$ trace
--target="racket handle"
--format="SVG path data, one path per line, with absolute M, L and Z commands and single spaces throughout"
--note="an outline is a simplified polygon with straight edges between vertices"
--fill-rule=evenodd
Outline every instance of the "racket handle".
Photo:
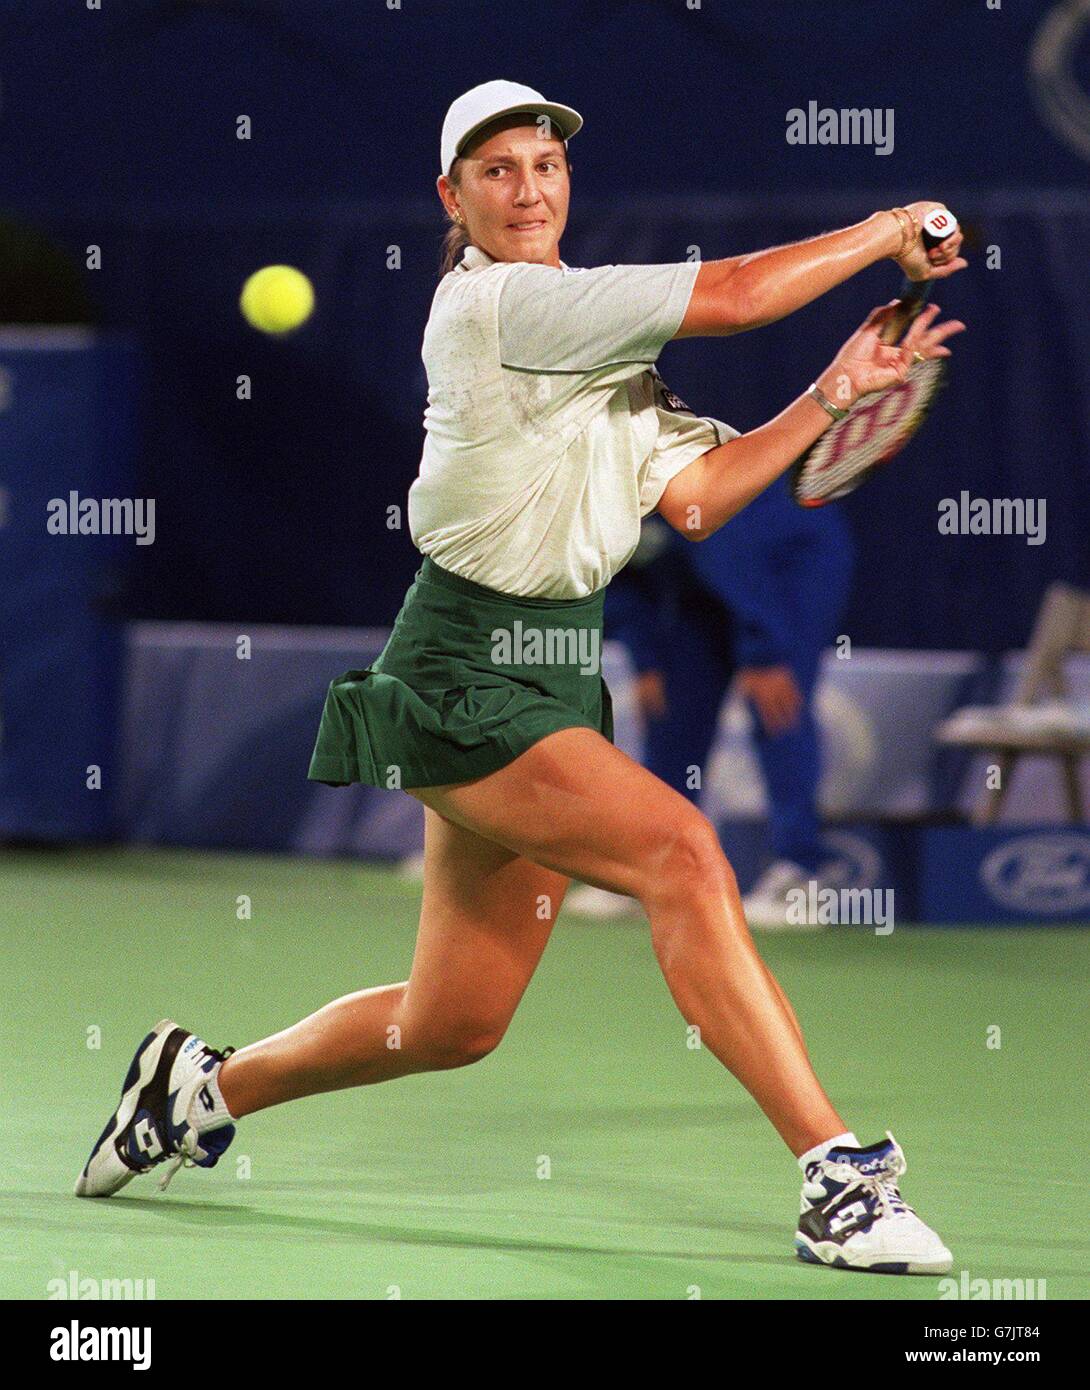
M 891 316 L 880 335 L 881 341 L 888 344 L 896 343 L 927 302 L 934 284 L 933 280 L 913 281 L 905 277 L 896 295 L 901 305 Z M 928 251 L 939 245 L 957 230 L 958 224 L 952 213 L 945 209 L 934 209 L 925 216 L 921 229 L 921 240 Z
M 926 249 L 930 250 L 939 245 L 958 230 L 957 220 L 948 209 L 934 209 L 924 217 L 921 229 L 921 239 Z
M 913 281 L 905 277 L 902 282 L 897 294 L 899 303 L 879 334 L 881 342 L 892 345 L 896 343 L 925 305 L 932 291 L 934 281 Z

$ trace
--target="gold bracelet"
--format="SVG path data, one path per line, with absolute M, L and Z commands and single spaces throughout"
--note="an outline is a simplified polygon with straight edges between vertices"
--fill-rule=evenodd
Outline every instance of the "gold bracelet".
M 901 230 L 902 236 L 901 246 L 892 258 L 896 260 L 903 256 L 910 246 L 915 243 L 920 234 L 920 225 L 917 219 L 907 208 L 900 207 L 889 210 L 895 217 Z

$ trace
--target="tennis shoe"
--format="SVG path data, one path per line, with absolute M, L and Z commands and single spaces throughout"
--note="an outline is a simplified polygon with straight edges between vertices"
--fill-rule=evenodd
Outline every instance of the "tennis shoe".
M 864 1148 L 833 1148 L 824 1159 L 807 1164 L 795 1246 L 799 1258 L 812 1263 L 876 1273 L 929 1275 L 946 1273 L 952 1267 L 952 1255 L 935 1232 L 925 1225 L 901 1197 L 897 1183 L 907 1166 L 902 1149 L 887 1130 L 887 1141 Z
M 163 1191 L 180 1166 L 214 1167 L 235 1136 L 235 1126 L 231 1123 L 198 1133 L 187 1117 L 195 1095 L 212 1110 L 211 1092 L 201 1089 L 233 1049 L 218 1052 L 170 1020 L 161 1020 L 142 1041 L 133 1058 L 123 1084 L 120 1103 L 98 1139 L 74 1187 L 77 1197 L 110 1197 L 135 1177 L 161 1164 L 166 1165 L 158 1188 Z

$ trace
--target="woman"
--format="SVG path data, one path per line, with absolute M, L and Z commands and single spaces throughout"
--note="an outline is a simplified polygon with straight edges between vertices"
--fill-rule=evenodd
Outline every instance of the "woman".
M 773 420 L 746 435 L 683 411 L 650 368 L 670 338 L 725 335 L 778 320 L 879 259 L 892 256 L 915 279 L 949 275 L 962 266 L 957 235 L 928 255 L 919 241 L 919 220 L 935 203 L 918 203 L 805 242 L 719 262 L 570 269 L 558 256 L 570 193 L 566 142 L 583 124 L 577 113 L 515 83 L 489 82 L 454 101 L 443 125 L 438 193 L 451 220 L 447 262 L 423 341 L 430 387 L 423 464 L 409 496 L 410 530 L 425 558 L 379 661 L 332 682 L 309 775 L 319 781 L 404 787 L 426 807 L 425 876 L 419 934 L 410 980 L 345 996 L 284 1031 L 232 1054 L 217 1052 L 167 1019 L 138 1048 L 117 1109 L 76 1184 L 80 1195 L 105 1196 L 156 1164 L 214 1166 L 243 1115 L 299 1097 L 477 1061 L 498 1045 L 541 956 L 571 877 L 640 899 L 648 916 L 656 955 L 683 1017 L 754 1097 L 798 1159 L 805 1178 L 796 1247 L 804 1259 L 862 1269 L 933 1274 L 950 1268 L 951 1254 L 903 1202 L 895 1185 L 905 1161 L 893 1139 L 862 1149 L 819 1085 L 789 1002 L 757 954 L 744 920 L 734 876 L 710 824 L 691 804 L 613 747 L 609 696 L 598 667 L 603 590 L 637 545 L 641 516 L 655 510 L 691 541 L 707 537 L 772 482 L 831 424 L 830 398 L 841 406 L 902 379 L 913 356 L 947 355 L 943 340 L 962 327 L 923 312 L 900 349 L 880 345 L 877 335 L 888 309 L 875 310 L 813 385 Z

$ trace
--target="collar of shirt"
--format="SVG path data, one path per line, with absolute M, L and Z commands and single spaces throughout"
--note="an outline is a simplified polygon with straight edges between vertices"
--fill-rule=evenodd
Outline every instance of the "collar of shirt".
M 456 269 L 462 271 L 485 267 L 496 263 L 495 259 L 490 256 L 480 248 L 472 244 L 467 246 Z M 561 270 L 572 270 L 567 264 L 561 260 L 560 265 Z

